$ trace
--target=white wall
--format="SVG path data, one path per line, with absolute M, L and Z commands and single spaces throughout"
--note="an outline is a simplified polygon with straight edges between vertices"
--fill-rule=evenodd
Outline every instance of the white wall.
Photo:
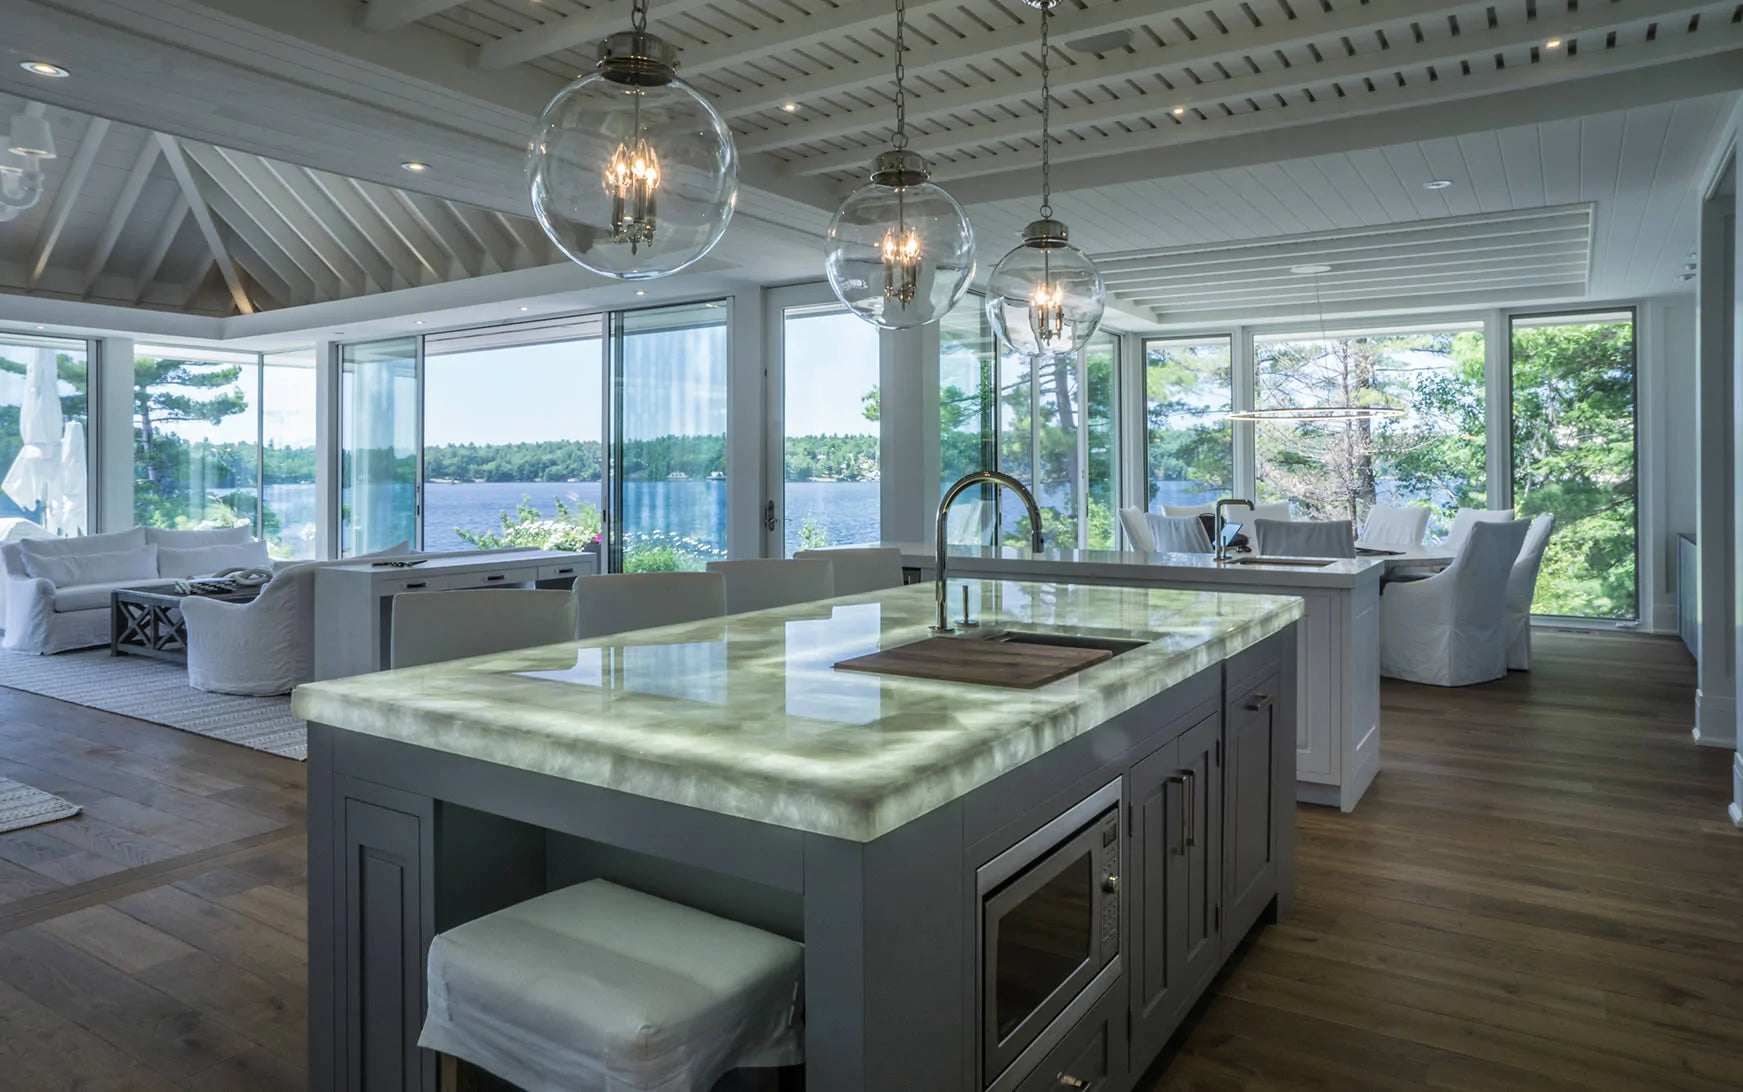
M 1696 531 L 1696 428 L 1696 310 L 1693 295 L 1650 299 L 1640 309 L 1638 373 L 1640 429 L 1638 486 L 1641 503 L 1639 518 L 1641 541 L 1640 597 L 1643 629 L 1663 633 L 1677 632 L 1675 546 L 1678 533 Z

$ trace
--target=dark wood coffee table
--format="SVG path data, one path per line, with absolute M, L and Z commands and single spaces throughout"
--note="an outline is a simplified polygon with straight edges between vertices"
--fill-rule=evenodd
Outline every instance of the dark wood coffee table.
M 181 663 L 186 663 L 186 631 L 180 608 L 181 600 L 191 595 L 237 603 L 249 602 L 259 595 L 259 587 L 240 588 L 204 580 L 189 591 L 180 591 L 173 582 L 116 590 L 111 593 L 111 654 L 144 656 Z

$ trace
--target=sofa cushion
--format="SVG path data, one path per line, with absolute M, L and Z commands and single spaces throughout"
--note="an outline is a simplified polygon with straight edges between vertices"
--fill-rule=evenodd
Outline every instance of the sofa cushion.
M 136 527 L 121 532 L 66 538 L 28 538 L 18 543 L 28 571 L 32 558 L 60 557 L 89 553 L 108 553 L 141 548 L 147 545 L 144 529 Z
M 209 545 L 183 549 L 165 546 L 157 549 L 158 573 L 165 577 L 179 578 L 210 575 L 229 568 L 271 568 L 271 561 L 264 541 L 246 541 L 234 544 Z
M 58 613 L 97 609 L 108 610 L 111 601 L 110 592 L 122 589 L 159 586 L 169 588 L 169 583 L 155 579 L 133 579 L 93 583 L 56 588 L 53 598 L 53 610 Z
M 249 542 L 253 537 L 251 529 L 247 524 L 233 527 L 205 528 L 185 530 L 176 530 L 152 527 L 144 528 L 146 541 L 164 548 L 183 550 L 220 545 L 237 545 Z
M 32 577 L 47 580 L 57 588 L 120 581 L 151 581 L 159 577 L 157 547 L 149 545 L 111 552 L 95 552 L 33 558 L 23 547 L 31 546 L 33 539 L 19 544 L 23 553 L 26 568 Z

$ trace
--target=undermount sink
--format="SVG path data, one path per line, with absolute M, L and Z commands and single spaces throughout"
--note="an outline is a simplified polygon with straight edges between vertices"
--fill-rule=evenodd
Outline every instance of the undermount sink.
M 1328 560 L 1286 557 L 1272 557 L 1253 555 L 1247 555 L 1230 559 L 1228 564 L 1245 564 L 1310 568 L 1323 568 L 1332 565 L 1334 560 Z
M 982 639 L 996 643 L 1021 644 L 1108 651 L 1113 657 L 1143 647 L 1145 642 L 1125 639 L 1035 631 L 1003 629 L 989 632 Z

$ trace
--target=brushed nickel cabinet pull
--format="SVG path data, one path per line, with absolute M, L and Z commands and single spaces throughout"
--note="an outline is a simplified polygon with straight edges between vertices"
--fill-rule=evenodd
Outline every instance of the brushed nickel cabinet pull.
M 1184 843 L 1186 848 L 1196 847 L 1196 772 L 1190 769 L 1182 771 L 1186 790 L 1184 796 L 1185 817 L 1183 827 L 1185 832 Z
M 1244 707 L 1249 711 L 1259 712 L 1265 710 L 1271 705 L 1272 699 L 1270 694 L 1261 692 L 1253 695 L 1252 700 Z

